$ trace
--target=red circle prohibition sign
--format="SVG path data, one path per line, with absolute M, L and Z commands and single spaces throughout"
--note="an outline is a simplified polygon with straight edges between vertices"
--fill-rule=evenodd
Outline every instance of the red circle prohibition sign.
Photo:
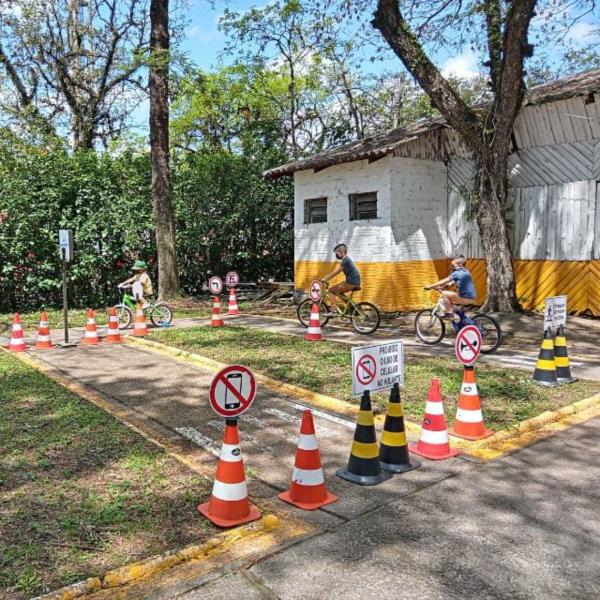
M 239 365 L 234 365 L 225 368 L 218 372 L 212 380 L 209 392 L 209 398 L 211 407 L 218 415 L 226 417 L 235 417 L 240 415 L 248 409 L 254 400 L 256 393 L 256 381 L 251 371 L 246 367 Z M 246 383 L 250 385 L 243 385 Z
M 358 361 L 356 367 L 356 375 L 360 384 L 367 385 L 372 382 L 375 378 L 377 371 L 375 358 L 368 354 L 361 357 Z
M 461 363 L 468 366 L 474 363 L 477 359 L 481 351 L 482 341 L 482 337 L 478 328 L 472 325 L 468 325 L 460 330 L 457 335 L 455 343 L 455 352 L 458 359 Z M 464 353 L 469 350 L 472 354 L 472 357 L 468 358 Z

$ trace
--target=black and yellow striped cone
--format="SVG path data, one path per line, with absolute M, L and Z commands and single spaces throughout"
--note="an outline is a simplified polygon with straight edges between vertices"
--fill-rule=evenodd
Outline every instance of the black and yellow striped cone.
M 533 380 L 540 385 L 551 386 L 558 386 L 555 360 L 554 355 L 554 347 L 551 329 L 547 329 L 544 335 L 541 346 L 540 352 L 536 363 L 536 367 L 533 376 Z
M 390 473 L 382 471 L 380 461 L 370 397 L 370 393 L 366 390 L 362 396 L 360 408 L 358 415 L 353 444 L 347 468 L 340 469 L 336 472 L 338 476 L 353 483 L 366 486 L 376 485 L 391 477 Z
M 415 459 L 411 462 L 408 449 L 403 416 L 403 406 L 400 397 L 399 385 L 396 383 L 391 391 L 380 444 L 380 460 L 383 471 L 399 474 L 420 467 L 421 463 Z
M 557 330 L 556 336 L 554 340 L 554 351 L 557 379 L 558 383 L 572 383 L 578 380 L 576 378 L 572 377 L 568 355 L 567 348 L 566 338 L 563 325 L 560 325 Z

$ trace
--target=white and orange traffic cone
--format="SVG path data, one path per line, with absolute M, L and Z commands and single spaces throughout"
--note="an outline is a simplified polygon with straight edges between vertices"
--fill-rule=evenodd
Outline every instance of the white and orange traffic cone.
M 261 515 L 258 509 L 249 502 L 243 462 L 236 419 L 227 419 L 211 497 L 209 501 L 198 506 L 199 512 L 219 527 L 232 527 L 259 519 Z
M 409 444 L 409 450 L 415 454 L 434 460 L 440 460 L 452 457 L 458 455 L 458 450 L 452 449 L 449 444 L 448 433 L 444 413 L 444 409 L 440 386 L 440 379 L 433 378 L 428 393 L 428 398 L 426 403 L 425 412 L 422 419 L 422 428 L 419 440 L 417 444 L 413 443 Z
M 87 321 L 85 327 L 85 332 L 83 340 L 82 340 L 84 344 L 91 345 L 95 345 L 99 344 L 100 340 L 97 330 L 97 326 L 95 318 L 95 312 L 89 307 L 86 312 L 87 317 Z
M 465 366 L 463 380 L 461 387 L 456 416 L 453 426 L 449 431 L 450 435 L 463 438 L 469 440 L 477 440 L 491 436 L 494 432 L 485 427 L 483 419 L 478 391 L 475 379 L 474 367 L 470 366 Z
M 107 335 L 104 341 L 108 343 L 119 343 L 123 342 L 123 338 L 120 332 L 119 328 L 118 317 L 116 307 L 111 307 L 109 315 L 109 319 Z
M 220 311 L 220 301 L 218 296 L 213 297 L 213 305 L 211 323 L 211 327 L 220 327 L 224 326 L 224 322 L 221 316 Z
M 36 350 L 52 349 L 55 346 L 52 343 L 48 319 L 48 315 L 45 311 L 41 313 L 37 337 L 35 347 Z
M 136 309 L 134 323 L 134 328 L 133 335 L 137 337 L 142 337 L 148 335 L 148 331 L 145 317 L 143 309 L 141 303 L 138 302 L 136 305 Z
M 317 440 L 311 410 L 305 410 L 303 414 L 297 451 L 289 490 L 278 494 L 279 499 L 306 510 L 313 510 L 337 501 L 337 496 L 330 493 L 326 489 Z
M 313 303 L 311 307 L 311 314 L 308 328 L 306 333 L 304 339 L 311 341 L 323 341 L 322 331 L 321 330 L 320 321 L 319 308 L 317 303 Z
M 11 352 L 22 352 L 26 351 L 26 344 L 25 344 L 23 331 L 19 313 L 15 313 L 13 319 L 12 331 L 9 343 L 8 348 Z
M 240 314 L 239 308 L 238 308 L 236 296 L 233 286 L 230 290 L 228 309 L 227 316 L 236 316 Z

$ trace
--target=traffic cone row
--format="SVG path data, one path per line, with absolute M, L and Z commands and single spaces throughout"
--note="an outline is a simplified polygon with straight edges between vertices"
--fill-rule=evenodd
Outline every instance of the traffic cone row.
M 549 328 L 545 331 L 533 376 L 533 381 L 543 386 L 554 387 L 563 383 L 571 383 L 577 380 L 571 373 L 564 328 L 561 324 L 557 330 L 556 336 L 553 340 L 552 330 Z

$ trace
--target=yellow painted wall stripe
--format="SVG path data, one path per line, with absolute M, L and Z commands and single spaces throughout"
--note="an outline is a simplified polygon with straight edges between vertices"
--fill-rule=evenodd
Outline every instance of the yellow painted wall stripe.
M 390 432 L 385 430 L 382 432 L 381 443 L 390 446 L 405 446 L 407 443 L 406 432 Z
M 569 299 L 568 312 L 581 312 L 587 310 L 600 317 L 600 261 L 514 260 L 517 296 L 525 309 L 536 310 L 543 309 L 545 297 L 567 294 Z M 371 301 L 385 310 L 415 310 L 432 305 L 432 294 L 422 289 L 423 284 L 431 283 L 448 275 L 449 261 L 444 259 L 396 262 L 356 262 L 362 276 L 362 291 L 355 294 L 354 299 Z M 297 288 L 306 290 L 311 280 L 322 276 L 331 271 L 336 263 L 316 260 L 297 260 L 295 264 L 295 284 Z M 487 272 L 486 261 L 482 259 L 469 259 L 467 265 L 473 277 L 478 294 L 478 303 L 484 303 L 486 292 Z
M 392 417 L 402 417 L 403 415 L 403 405 L 400 403 L 389 403 L 388 406 L 387 414 Z
M 375 458 L 379 456 L 379 451 L 378 447 L 376 443 L 364 443 L 353 441 L 352 447 L 351 454 L 359 458 L 363 458 L 368 459 Z

